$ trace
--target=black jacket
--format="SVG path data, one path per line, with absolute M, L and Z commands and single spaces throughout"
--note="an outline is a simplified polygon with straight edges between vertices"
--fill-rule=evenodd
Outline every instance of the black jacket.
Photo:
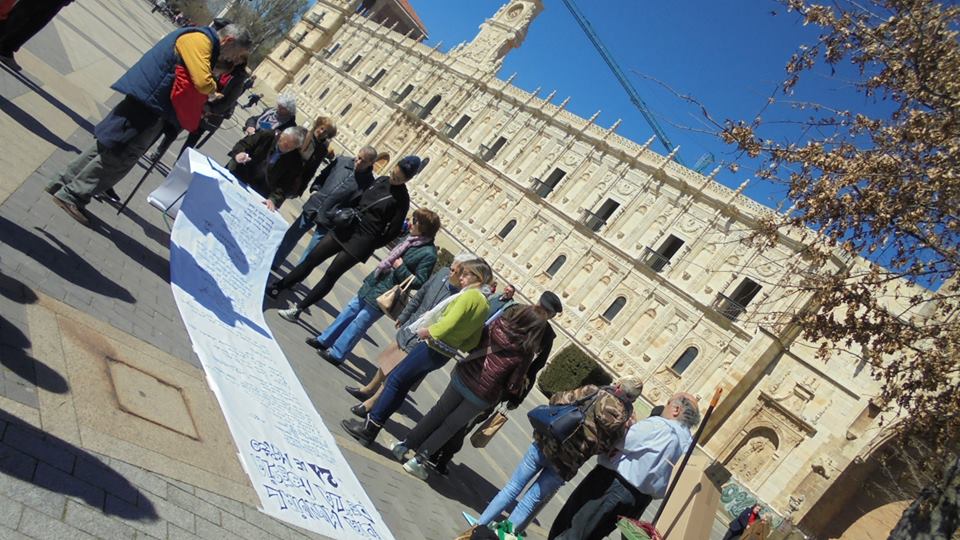
M 343 247 L 345 251 L 361 262 L 365 262 L 376 249 L 384 246 L 401 234 L 403 223 L 410 206 L 410 198 L 405 185 L 394 186 L 389 183 L 389 177 L 384 176 L 377 179 L 371 187 L 363 193 L 357 205 L 362 211 L 359 223 L 348 227 L 334 230 L 334 237 Z
M 317 140 L 311 133 L 312 143 L 309 150 L 309 154 L 300 156 L 304 159 L 303 171 L 301 175 L 302 183 L 297 197 L 301 196 L 305 190 L 310 179 L 313 178 L 323 161 L 327 156 L 329 149 L 329 140 Z
M 353 157 L 347 156 L 340 156 L 328 165 L 324 169 L 311 186 L 312 193 L 301 209 L 308 219 L 327 229 L 333 227 L 329 220 L 330 214 L 335 208 L 350 207 L 357 207 L 362 197 L 363 192 L 369 188 L 374 182 L 372 168 L 358 174 L 354 169 L 355 162 Z
M 299 190 L 300 176 L 303 163 L 299 151 L 295 149 L 280 156 L 272 166 L 269 163 L 270 158 L 276 150 L 277 144 L 276 131 L 259 131 L 256 133 L 245 137 L 238 141 L 229 154 L 231 158 L 226 167 L 239 179 L 249 185 L 264 198 L 271 200 L 276 207 L 280 206 L 284 200 L 296 194 Z M 233 156 L 242 152 L 247 153 L 252 160 L 244 164 L 237 163 Z

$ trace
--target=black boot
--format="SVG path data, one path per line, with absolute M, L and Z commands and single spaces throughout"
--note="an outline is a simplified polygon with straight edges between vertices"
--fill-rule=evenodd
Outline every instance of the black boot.
M 362 445 L 367 446 L 375 440 L 382 426 L 375 424 L 368 416 L 366 420 L 357 420 L 353 419 L 341 421 L 341 426 Z
M 363 392 L 361 388 L 350 386 L 345 386 L 344 388 L 347 393 L 359 400 L 363 401 L 367 400 L 371 396 Z
M 366 407 L 363 403 L 360 403 L 350 408 L 350 412 L 356 416 L 360 418 L 364 418 L 364 420 L 369 412 Z

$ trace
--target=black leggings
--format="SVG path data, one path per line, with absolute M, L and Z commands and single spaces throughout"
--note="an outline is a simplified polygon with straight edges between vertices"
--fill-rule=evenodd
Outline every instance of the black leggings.
M 342 275 L 359 262 L 356 258 L 346 252 L 331 232 L 325 235 L 304 260 L 282 279 L 271 286 L 280 290 L 285 290 L 302 281 L 317 267 L 329 258 L 334 257 L 321 279 L 302 300 L 297 303 L 297 308 L 301 310 L 313 305 L 326 296 Z

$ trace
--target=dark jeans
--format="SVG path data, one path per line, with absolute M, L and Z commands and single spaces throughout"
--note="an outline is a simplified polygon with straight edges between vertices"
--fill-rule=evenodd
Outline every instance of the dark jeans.
M 6 20 L 0 23 L 0 56 L 11 56 L 22 46 L 50 22 L 64 6 L 63 0 L 22 0 L 14 6 Z
M 437 402 L 430 410 L 416 425 L 404 440 L 404 445 L 417 452 L 418 456 L 427 457 L 443 445 L 455 434 L 464 429 L 484 410 L 489 407 L 489 404 L 477 405 L 466 399 L 457 389 L 451 380 Z
M 384 383 L 382 394 L 369 414 L 369 418 L 377 424 L 382 426 L 386 421 L 402 404 L 413 385 L 431 372 L 441 368 L 450 358 L 437 351 L 428 347 L 425 343 L 420 343 L 391 371 Z
M 549 532 L 548 540 L 602 540 L 615 530 L 618 516 L 623 516 L 639 519 L 653 498 L 649 495 L 641 493 L 612 470 L 598 464 L 576 488 L 558 514 Z
M 461 450 L 468 434 L 477 426 L 491 416 L 497 407 L 493 406 L 484 410 L 471 421 L 464 426 L 452 436 L 448 440 L 440 449 L 434 452 L 430 459 L 438 468 L 442 469 L 446 467 L 457 453 Z
M 303 262 L 299 264 L 284 277 L 270 286 L 280 290 L 285 290 L 302 281 L 317 267 L 329 258 L 334 257 L 323 276 L 305 297 L 297 303 L 297 308 L 302 310 L 314 304 L 326 296 L 342 275 L 359 262 L 358 260 L 344 250 L 333 234 L 326 234 Z

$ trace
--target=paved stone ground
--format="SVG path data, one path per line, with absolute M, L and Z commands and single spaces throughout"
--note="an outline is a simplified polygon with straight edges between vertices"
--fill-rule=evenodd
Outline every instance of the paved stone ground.
M 109 205 L 92 203 L 93 226 L 81 227 L 50 202 L 42 187 L 92 139 L 92 127 L 117 99 L 107 85 L 171 27 L 140 0 L 87 0 L 73 4 L 19 53 L 23 75 L 0 70 L 0 168 L 0 354 L 0 538 L 24 538 L 300 538 L 308 534 L 259 513 L 253 504 L 193 486 L 105 452 L 94 452 L 77 441 L 57 437 L 47 429 L 41 409 L 52 398 L 70 392 L 70 381 L 36 357 L 44 335 L 29 324 L 28 305 L 60 302 L 193 366 L 198 366 L 169 288 L 168 230 L 159 214 L 145 203 L 145 195 L 160 183 L 179 146 L 178 141 L 121 216 Z M 393 336 L 386 320 L 374 327 L 345 368 L 336 369 L 319 360 L 302 340 L 328 323 L 356 291 L 370 264 L 346 275 L 332 295 L 298 326 L 281 321 L 270 304 L 267 321 L 367 491 L 398 539 L 450 538 L 465 527 L 460 511 L 479 512 L 505 481 L 530 441 L 524 411 L 543 400 L 536 392 L 484 452 L 467 446 L 455 461 L 448 478 L 431 478 L 426 485 L 403 472 L 385 446 L 404 434 L 438 397 L 446 383 L 446 374 L 435 374 L 415 393 L 380 438 L 381 445 L 366 449 L 354 443 L 338 426 L 353 401 L 341 388 L 373 372 L 369 361 Z M 219 132 L 203 150 L 220 161 L 240 133 L 236 128 Z M 566 486 L 540 514 L 540 522 L 549 526 L 572 486 Z M 122 197 L 127 195 L 144 171 L 141 165 L 117 186 Z M 297 203 L 283 208 L 288 220 L 300 208 Z M 531 527 L 531 538 L 544 537 L 543 528 Z

